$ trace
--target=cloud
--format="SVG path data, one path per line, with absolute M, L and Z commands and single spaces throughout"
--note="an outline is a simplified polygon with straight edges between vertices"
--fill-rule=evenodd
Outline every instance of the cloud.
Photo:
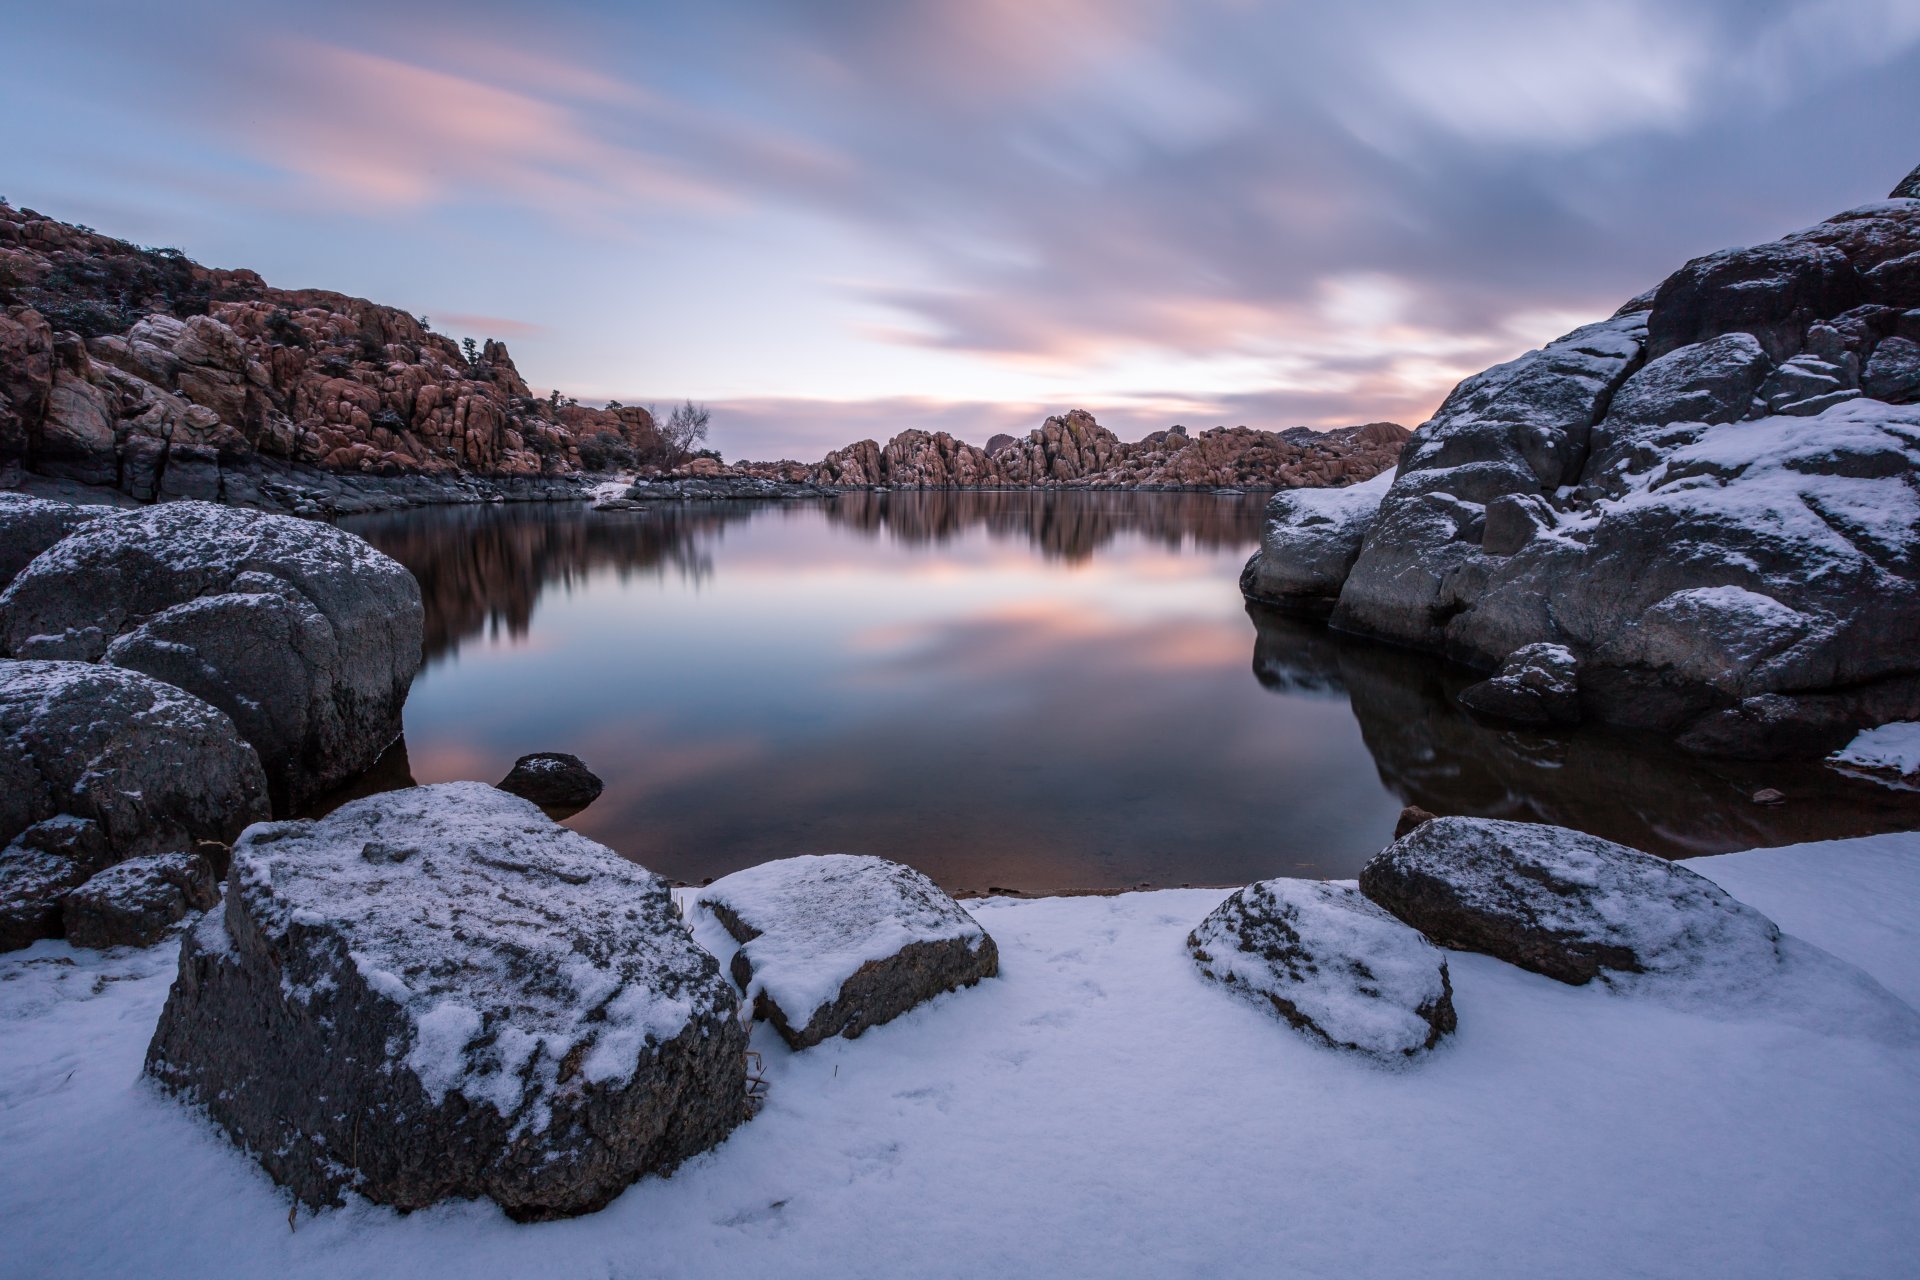
M 490 315 L 452 312 L 437 312 L 431 317 L 442 330 L 452 330 L 488 338 L 525 337 L 547 332 L 547 326 L 531 322 Z

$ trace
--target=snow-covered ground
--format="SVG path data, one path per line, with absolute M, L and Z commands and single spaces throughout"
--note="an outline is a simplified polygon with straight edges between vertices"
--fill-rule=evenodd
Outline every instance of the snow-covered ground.
M 1226 894 L 1183 889 L 1121 896 L 967 903 L 999 943 L 1003 976 L 943 997 L 863 1036 L 791 1054 L 764 1026 L 754 1034 L 773 1084 L 767 1108 L 719 1148 L 584 1219 L 516 1226 L 486 1202 L 405 1215 L 361 1204 L 288 1222 L 288 1199 L 211 1128 L 140 1082 L 140 1062 L 173 971 L 173 949 L 95 957 L 47 942 L 0 962 L 0 1277 L 215 1277 L 1072 1276 L 1887 1276 L 1911 1273 L 1920 1233 L 1920 1039 L 1881 1025 L 1868 1037 L 1815 1030 L 1822 1018 L 1711 1014 L 1540 978 L 1483 956 L 1450 954 L 1459 1032 L 1420 1062 L 1393 1069 L 1317 1045 L 1196 974 L 1182 939 Z M 1920 833 L 1727 855 L 1691 864 L 1795 934 L 1863 967 L 1908 1003 L 1920 1003 Z

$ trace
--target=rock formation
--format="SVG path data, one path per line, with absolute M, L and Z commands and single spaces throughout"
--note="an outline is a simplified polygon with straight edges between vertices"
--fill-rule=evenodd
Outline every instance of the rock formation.
M 1236 891 L 1191 933 L 1186 944 L 1202 974 L 1262 1003 L 1294 1027 L 1331 1046 L 1393 1060 L 1431 1049 L 1457 1026 L 1448 967 L 1440 950 L 1349 885 L 1276 878 Z
M 1333 627 L 1429 649 L 1490 671 L 1536 642 L 1564 646 L 1578 664 L 1581 709 L 1604 720 L 1664 731 L 1698 752 L 1760 756 L 1826 753 L 1865 725 L 1920 716 L 1920 478 L 1920 199 L 1862 207 L 1771 244 L 1698 258 L 1617 315 L 1463 382 L 1413 438 L 1375 513 L 1343 515 L 1340 537 L 1311 505 L 1282 494 L 1242 584 L 1253 600 L 1330 612 Z M 1360 545 L 1345 575 L 1335 573 L 1353 535 Z
M 35 557 L 87 521 L 107 515 L 108 509 L 48 501 L 0 490 L 0 592 L 4 590 Z
M 799 1050 L 836 1035 L 853 1038 L 943 992 L 971 985 L 998 972 L 997 946 L 969 914 L 924 875 L 904 865 L 871 856 L 825 855 L 784 858 L 734 873 L 699 891 L 697 905 L 712 913 L 740 945 L 732 960 L 733 978 L 791 1046 Z
M 261 505 L 261 465 L 371 474 L 473 475 L 523 478 L 566 474 L 596 463 L 664 455 L 649 413 L 639 408 L 592 409 L 534 397 L 499 341 L 467 353 L 405 312 L 332 292 L 270 288 L 252 271 L 207 269 L 170 250 L 145 249 L 22 209 L 0 205 L 0 465 L 115 488 L 138 499 L 189 497 Z
M 552 816 L 565 817 L 582 810 L 598 798 L 604 788 L 601 779 L 592 773 L 580 758 L 569 753 L 539 752 L 519 757 L 508 774 L 498 785 L 499 789 L 535 803 Z
M 736 1016 L 738 998 L 711 956 L 692 943 L 661 879 L 544 817 L 531 803 L 473 782 L 404 790 L 355 802 L 318 821 L 256 825 L 235 847 L 225 906 L 188 931 L 177 977 L 147 1056 L 147 1073 L 168 1090 L 198 1105 L 306 1204 L 336 1204 L 344 1191 L 407 1210 L 452 1197 L 489 1196 L 518 1220 L 564 1216 L 599 1209 L 640 1175 L 665 1171 L 720 1140 L 746 1117 L 745 1030 Z
M 74 947 L 152 946 L 191 911 L 206 911 L 218 903 L 219 895 L 211 866 L 201 854 L 185 852 L 142 855 L 100 871 L 64 897 L 62 904 L 64 935 Z
M 352 534 L 318 522 L 184 501 L 90 521 L 33 561 L 0 597 L 0 650 L 17 658 L 72 659 L 141 671 L 196 695 L 230 715 L 265 767 L 279 808 L 297 805 L 367 769 L 399 733 L 401 708 L 421 657 L 422 610 L 419 589 L 408 571 Z

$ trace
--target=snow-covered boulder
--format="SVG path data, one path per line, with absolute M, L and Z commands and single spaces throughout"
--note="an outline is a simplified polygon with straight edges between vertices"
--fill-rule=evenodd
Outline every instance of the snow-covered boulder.
M 1525 646 L 1509 655 L 1498 675 L 1462 690 L 1458 700 L 1472 710 L 1490 717 L 1526 725 L 1575 724 L 1580 718 L 1576 658 L 1565 646 L 1541 642 Z
M 108 514 L 110 509 L 44 500 L 15 492 L 0 491 L 0 591 L 4 589 L 35 557 L 84 523 Z
M 1608 721 L 1664 731 L 1693 751 L 1756 757 L 1826 754 L 1868 725 L 1920 715 L 1920 559 L 1920 199 L 1870 204 L 1773 243 L 1699 258 L 1618 314 L 1464 381 L 1411 440 L 1347 571 L 1324 553 L 1327 527 L 1302 520 L 1273 520 L 1242 580 L 1249 597 L 1266 600 L 1303 565 L 1327 566 L 1335 580 L 1312 579 L 1315 598 L 1333 601 L 1330 626 L 1443 653 L 1491 672 L 1513 652 L 1540 643 L 1565 646 L 1580 663 L 1582 711 Z
M 1261 546 L 1243 570 L 1242 589 L 1249 598 L 1284 608 L 1312 611 L 1330 609 L 1359 552 L 1394 476 L 1390 469 L 1362 483 L 1343 488 L 1308 488 L 1281 490 L 1267 503 Z
M 730 965 L 736 982 L 794 1049 L 806 1048 L 834 1035 L 853 1038 L 939 994 L 996 974 L 999 958 L 994 940 L 955 901 L 917 870 L 876 857 L 837 854 L 800 856 L 773 861 L 729 875 L 700 890 L 696 899 L 741 945 Z
M 1906 721 L 1882 725 L 1863 731 L 1843 748 L 1829 757 L 1829 762 L 1841 771 L 1863 775 L 1900 786 L 1920 787 L 1920 721 Z
M 603 783 L 578 757 L 567 753 L 541 752 L 521 756 L 507 775 L 498 785 L 499 789 L 531 801 L 555 816 L 564 817 L 584 809 L 602 793 Z
M 60 898 L 91 875 L 126 856 L 190 847 L 199 839 L 230 841 L 248 824 L 268 816 L 266 783 L 259 761 L 226 715 L 187 693 L 136 672 L 76 662 L 0 661 L 0 846 L 0 951 L 24 946 L 41 937 L 60 936 Z
M 1735 900 L 1707 879 L 1673 862 L 1562 827 L 1489 819 L 1449 817 L 1430 820 L 1386 848 L 1364 867 L 1358 884 L 1367 897 L 1444 947 L 1481 952 L 1571 984 L 1638 974 L 1677 980 L 1734 972 L 1766 977 L 1779 963 L 1780 930 L 1766 917 Z
M 192 911 L 204 911 L 215 905 L 219 897 L 211 865 L 198 853 L 174 852 L 138 856 L 100 871 L 65 896 L 62 905 L 65 937 L 76 947 L 150 946 L 164 937 L 169 928 Z
M 531 803 L 475 782 L 394 791 L 351 803 L 320 820 L 255 825 L 235 847 L 225 905 L 188 931 L 177 978 L 148 1053 L 147 1072 L 169 1090 L 198 1105 L 304 1202 L 334 1203 L 349 1190 L 377 1202 L 413 1209 L 449 1197 L 489 1196 L 517 1219 L 539 1219 L 594 1211 L 643 1174 L 664 1171 L 718 1142 L 746 1116 L 743 1030 L 736 995 L 713 957 L 692 942 L 661 879 L 546 817 Z
M 1186 945 L 1203 975 L 1268 1006 L 1288 1023 L 1327 1044 L 1391 1060 L 1430 1050 L 1457 1025 L 1445 955 L 1418 933 L 1369 900 L 1352 885 L 1279 878 L 1251 885 L 1231 895 L 1190 934 Z
M 0 597 L 0 649 L 17 658 L 73 659 L 142 671 L 195 694 L 230 715 L 265 766 L 277 807 L 285 811 L 366 770 L 400 733 L 402 704 L 421 659 L 423 615 L 419 588 L 407 570 L 356 536 L 321 523 L 198 502 L 181 501 L 85 524 L 37 558 Z

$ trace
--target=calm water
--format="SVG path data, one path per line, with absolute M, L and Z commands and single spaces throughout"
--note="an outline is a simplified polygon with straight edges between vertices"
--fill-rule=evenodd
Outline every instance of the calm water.
M 1239 883 L 1276 874 L 1350 876 L 1387 841 L 1400 807 L 1561 822 L 1671 856 L 1920 826 L 1920 797 L 1842 778 L 1820 767 L 1702 763 L 1652 742 L 1603 731 L 1517 732 L 1480 726 L 1452 702 L 1471 673 L 1243 607 L 1235 577 L 1256 541 L 1262 499 L 1189 494 L 855 494 L 820 503 L 610 513 L 537 506 L 428 509 L 347 523 L 415 572 L 427 598 L 428 662 L 407 704 L 405 755 L 390 762 L 398 780 L 500 779 L 520 753 L 574 751 L 607 781 L 606 794 L 568 824 L 670 877 L 695 883 L 777 855 L 831 851 L 870 852 L 914 864 L 956 892 Z M 1786 791 L 1788 805 L 1763 809 L 1746 798 L 1762 785 Z

